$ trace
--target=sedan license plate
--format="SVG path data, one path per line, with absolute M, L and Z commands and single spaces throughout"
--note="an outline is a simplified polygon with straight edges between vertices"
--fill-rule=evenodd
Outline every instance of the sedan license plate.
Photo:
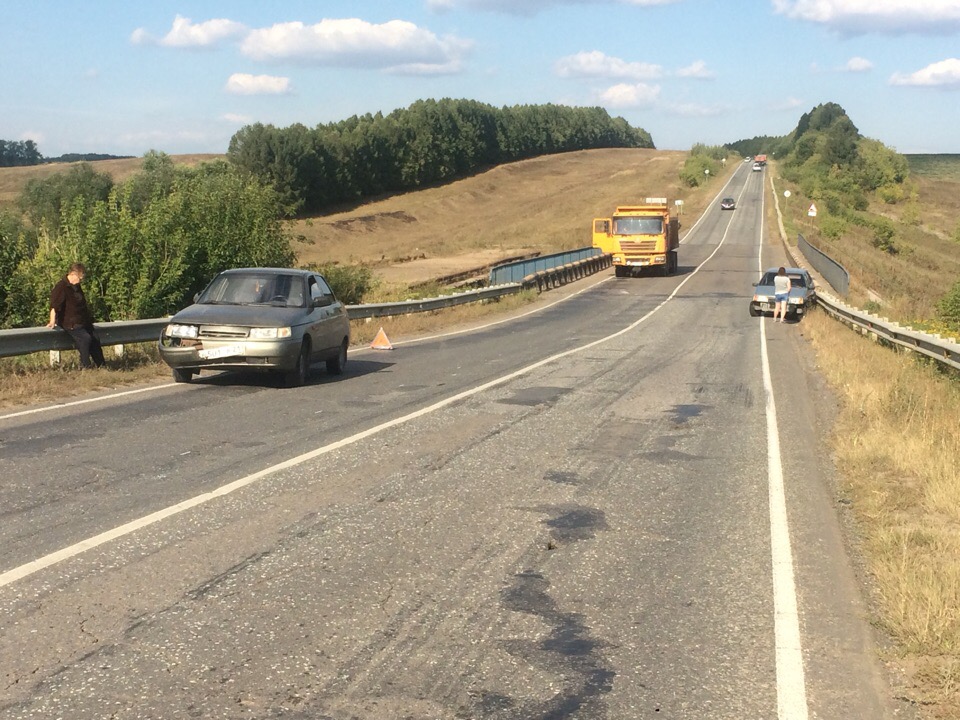
M 234 356 L 243 355 L 244 351 L 244 346 L 240 344 L 233 344 L 214 348 L 198 350 L 198 355 L 200 359 L 215 359 Z

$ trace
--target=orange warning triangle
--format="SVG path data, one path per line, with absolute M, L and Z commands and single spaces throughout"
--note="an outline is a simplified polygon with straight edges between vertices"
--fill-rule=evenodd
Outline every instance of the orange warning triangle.
M 381 326 L 370 347 L 374 349 L 387 350 L 392 350 L 393 346 Z

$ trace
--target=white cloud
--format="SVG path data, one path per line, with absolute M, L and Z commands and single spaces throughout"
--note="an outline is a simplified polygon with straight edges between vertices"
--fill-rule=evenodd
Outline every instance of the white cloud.
M 244 125 L 252 123 L 253 119 L 252 117 L 240 114 L 232 113 L 226 113 L 221 116 L 221 119 L 229 123 L 239 125 Z
M 654 105 L 659 97 L 661 89 L 659 85 L 651 85 L 644 83 L 629 84 L 621 83 L 610 87 L 598 94 L 599 98 L 606 107 L 619 109 L 628 108 L 649 107 Z
M 855 56 L 855 57 L 850 58 L 844 67 L 844 70 L 856 73 L 869 71 L 874 67 L 872 62 L 862 57 Z
M 292 89 L 290 79 L 286 77 L 282 77 L 266 75 L 254 75 L 242 73 L 235 73 L 229 77 L 224 89 L 231 94 L 244 95 L 268 95 L 289 94 Z
M 893 34 L 901 34 L 911 32 L 933 34 L 948 34 L 960 30 L 960 0 L 772 0 L 774 11 L 787 17 L 817 23 L 846 33 L 855 34 L 875 32 Z
M 380 24 L 373 24 L 355 18 L 351 19 L 325 19 L 313 25 L 296 22 L 276 24 L 268 28 L 253 30 L 242 43 L 242 52 L 249 57 L 258 60 L 292 61 L 297 63 L 350 67 L 390 69 L 397 72 L 453 72 L 459 69 L 462 57 L 471 46 L 468 41 L 452 37 L 439 38 L 433 33 L 407 21 L 395 20 Z
M 953 89 L 960 89 L 960 59 L 950 58 L 930 65 L 911 74 L 896 73 L 890 79 L 891 85 L 905 86 L 934 87 Z
M 656 79 L 662 75 L 662 69 L 659 65 L 637 62 L 628 62 L 618 58 L 608 56 L 599 51 L 580 52 L 580 53 L 562 58 L 555 63 L 555 72 L 561 77 L 612 78 L 618 78 L 638 80 Z
M 444 12 L 458 8 L 462 8 L 491 11 L 530 16 L 553 7 L 567 5 L 621 4 L 642 7 L 649 7 L 673 4 L 681 0 L 427 0 L 427 8 L 437 12 Z
M 678 70 L 676 74 L 680 77 L 684 77 L 702 79 L 711 79 L 716 77 L 716 73 L 708 69 L 705 62 L 699 60 L 686 67 Z
M 163 37 L 159 39 L 154 38 L 143 28 L 136 29 L 131 36 L 131 42 L 135 44 L 157 44 L 169 47 L 186 47 L 190 48 L 211 47 L 223 40 L 241 35 L 247 32 L 247 28 L 243 24 L 226 19 L 214 19 L 195 24 L 188 18 L 178 15 L 174 19 L 171 30 Z

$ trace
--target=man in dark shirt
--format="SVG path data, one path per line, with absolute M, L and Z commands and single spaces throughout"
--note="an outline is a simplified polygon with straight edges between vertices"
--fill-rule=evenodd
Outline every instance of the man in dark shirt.
M 93 324 L 93 319 L 80 284 L 85 276 L 85 266 L 80 263 L 72 263 L 66 276 L 55 285 L 51 293 L 50 302 L 50 314 L 47 328 L 53 328 L 59 325 L 71 335 L 80 354 L 80 363 L 83 368 L 102 367 L 105 363 L 100 341 Z

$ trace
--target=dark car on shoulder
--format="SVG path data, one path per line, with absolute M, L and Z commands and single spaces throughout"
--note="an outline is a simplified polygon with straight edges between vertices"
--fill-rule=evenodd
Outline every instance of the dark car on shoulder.
M 720 205 L 721 210 L 734 210 L 736 207 L 736 202 L 734 198 L 730 197 L 726 197 L 721 200 Z
M 242 268 L 222 271 L 195 298 L 195 302 L 172 317 L 160 336 L 159 351 L 162 359 L 172 368 L 175 382 L 190 382 L 194 375 L 206 370 L 258 371 L 280 373 L 288 386 L 304 385 L 312 364 L 323 361 L 329 374 L 341 374 L 346 364 L 350 337 L 350 326 L 346 308 L 338 299 L 323 276 L 308 270 L 276 268 Z
M 793 267 L 785 267 L 785 272 L 791 283 L 786 312 L 788 318 L 799 320 L 816 303 L 816 290 L 814 280 L 806 269 Z M 754 284 L 755 291 L 749 306 L 750 315 L 756 317 L 768 312 L 773 312 L 775 307 L 775 299 L 774 280 L 780 268 L 768 268 L 763 274 L 758 282 Z

